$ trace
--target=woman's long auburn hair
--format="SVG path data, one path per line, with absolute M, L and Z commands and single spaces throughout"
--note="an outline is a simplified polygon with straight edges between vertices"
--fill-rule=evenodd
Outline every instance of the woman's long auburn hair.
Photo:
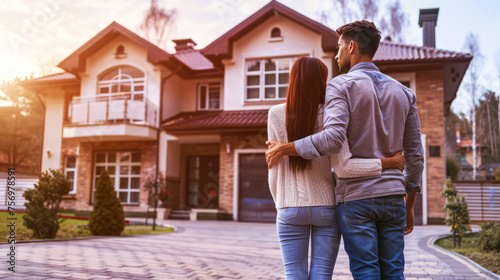
M 314 127 L 317 119 L 318 106 L 325 103 L 325 95 L 328 70 L 325 64 L 315 57 L 301 57 L 296 60 L 291 70 L 289 78 L 289 84 L 286 102 L 286 126 L 289 143 L 313 134 Z M 310 162 L 300 157 L 289 157 L 290 166 L 294 173 L 300 170 L 306 169 Z

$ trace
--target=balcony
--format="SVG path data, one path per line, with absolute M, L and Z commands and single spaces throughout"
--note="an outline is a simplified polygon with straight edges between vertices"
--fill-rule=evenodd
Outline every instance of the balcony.
M 63 131 L 63 137 L 66 138 L 94 141 L 112 141 L 135 140 L 154 140 L 157 136 L 157 110 L 155 105 L 141 94 L 121 93 L 115 93 L 113 94 L 100 94 L 96 96 L 86 97 L 76 97 L 69 103 L 68 113 L 69 123 L 64 126 Z

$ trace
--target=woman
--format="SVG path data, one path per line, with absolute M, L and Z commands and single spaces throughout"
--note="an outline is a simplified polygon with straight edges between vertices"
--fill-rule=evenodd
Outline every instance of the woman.
M 283 259 L 286 279 L 331 279 L 340 243 L 340 233 L 335 220 L 334 179 L 331 170 L 332 165 L 338 177 L 347 178 L 380 175 L 383 169 L 404 167 L 404 157 L 398 152 L 393 158 L 379 159 L 353 159 L 346 140 L 338 154 L 308 161 L 298 157 L 286 157 L 269 170 L 269 186 L 278 212 L 277 228 Z M 280 142 L 290 142 L 321 131 L 323 120 L 323 108 L 328 70 L 325 64 L 313 57 L 300 57 L 294 64 L 291 70 L 286 103 L 274 106 L 269 110 L 268 129 L 268 139 Z M 311 259 L 310 270 L 308 266 L 309 239 L 311 239 Z

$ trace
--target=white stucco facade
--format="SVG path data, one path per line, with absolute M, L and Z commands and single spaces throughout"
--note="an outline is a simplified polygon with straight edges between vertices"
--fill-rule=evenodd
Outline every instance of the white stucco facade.
M 63 125 L 64 99 L 65 91 L 61 88 L 54 88 L 43 92 L 45 105 L 45 113 L 43 141 L 42 158 L 41 170 L 45 171 L 50 168 L 59 170 L 61 162 L 61 145 Z
M 316 57 L 324 62 L 328 68 L 330 78 L 332 71 L 331 67 L 334 56 L 333 52 L 326 53 L 322 51 L 321 39 L 321 35 L 295 22 L 280 15 L 275 15 L 268 19 L 239 39 L 233 43 L 233 58 L 224 60 L 225 71 L 224 88 L 224 110 L 247 110 L 268 109 L 277 102 L 271 104 L 267 101 L 245 101 L 246 71 L 246 61 L 254 59 L 265 58 L 312 56 Z M 282 40 L 273 40 L 270 36 L 273 28 L 278 28 L 281 30 Z

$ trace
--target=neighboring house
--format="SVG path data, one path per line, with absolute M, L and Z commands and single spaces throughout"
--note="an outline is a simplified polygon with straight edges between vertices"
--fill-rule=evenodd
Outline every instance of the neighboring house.
M 455 137 L 452 137 L 451 136 L 451 131 L 448 136 L 448 150 L 449 156 L 455 159 L 459 162 L 460 170 L 458 176 L 458 180 L 469 180 L 484 179 L 488 178 L 492 176 L 491 172 L 486 171 L 492 167 L 486 166 L 482 166 L 482 154 L 487 147 L 479 143 L 475 143 L 477 156 L 476 159 L 476 178 L 473 178 L 473 145 L 472 141 L 467 137 L 463 137 L 461 134 L 459 125 L 455 130 Z M 453 138 L 455 143 L 451 145 L 452 141 Z
M 275 212 L 267 183 L 267 166 L 264 159 L 266 134 L 267 111 L 271 106 L 285 102 L 289 71 L 295 59 L 301 56 L 316 56 L 328 66 L 330 78 L 339 74 L 335 59 L 338 37 L 335 31 L 275 1 L 271 2 L 201 50 L 194 49 L 195 43 L 191 39 L 175 40 L 177 53 L 169 54 L 115 22 L 87 42 L 58 65 L 66 72 L 30 80 L 23 85 L 42 96 L 46 107 L 42 162 L 42 170 L 59 167 L 75 185 L 64 206 L 75 209 L 80 216 L 92 210 L 95 184 L 102 169 L 110 173 L 126 212 L 145 213 L 147 194 L 142 186 L 155 176 L 157 167 L 170 193 L 170 206 L 174 209 L 216 208 L 219 218 L 246 221 L 274 221 Z M 416 92 L 426 156 L 423 199 L 419 200 L 417 208 L 417 223 L 442 222 L 444 201 L 440 194 L 445 177 L 444 136 L 444 114 L 449 108 L 471 59 L 471 55 L 436 49 L 432 46 L 421 47 L 382 41 L 374 60 L 379 68 Z M 425 44 L 430 45 L 434 42 L 434 29 L 437 18 L 437 9 L 421 11 L 420 25 L 424 26 Z

